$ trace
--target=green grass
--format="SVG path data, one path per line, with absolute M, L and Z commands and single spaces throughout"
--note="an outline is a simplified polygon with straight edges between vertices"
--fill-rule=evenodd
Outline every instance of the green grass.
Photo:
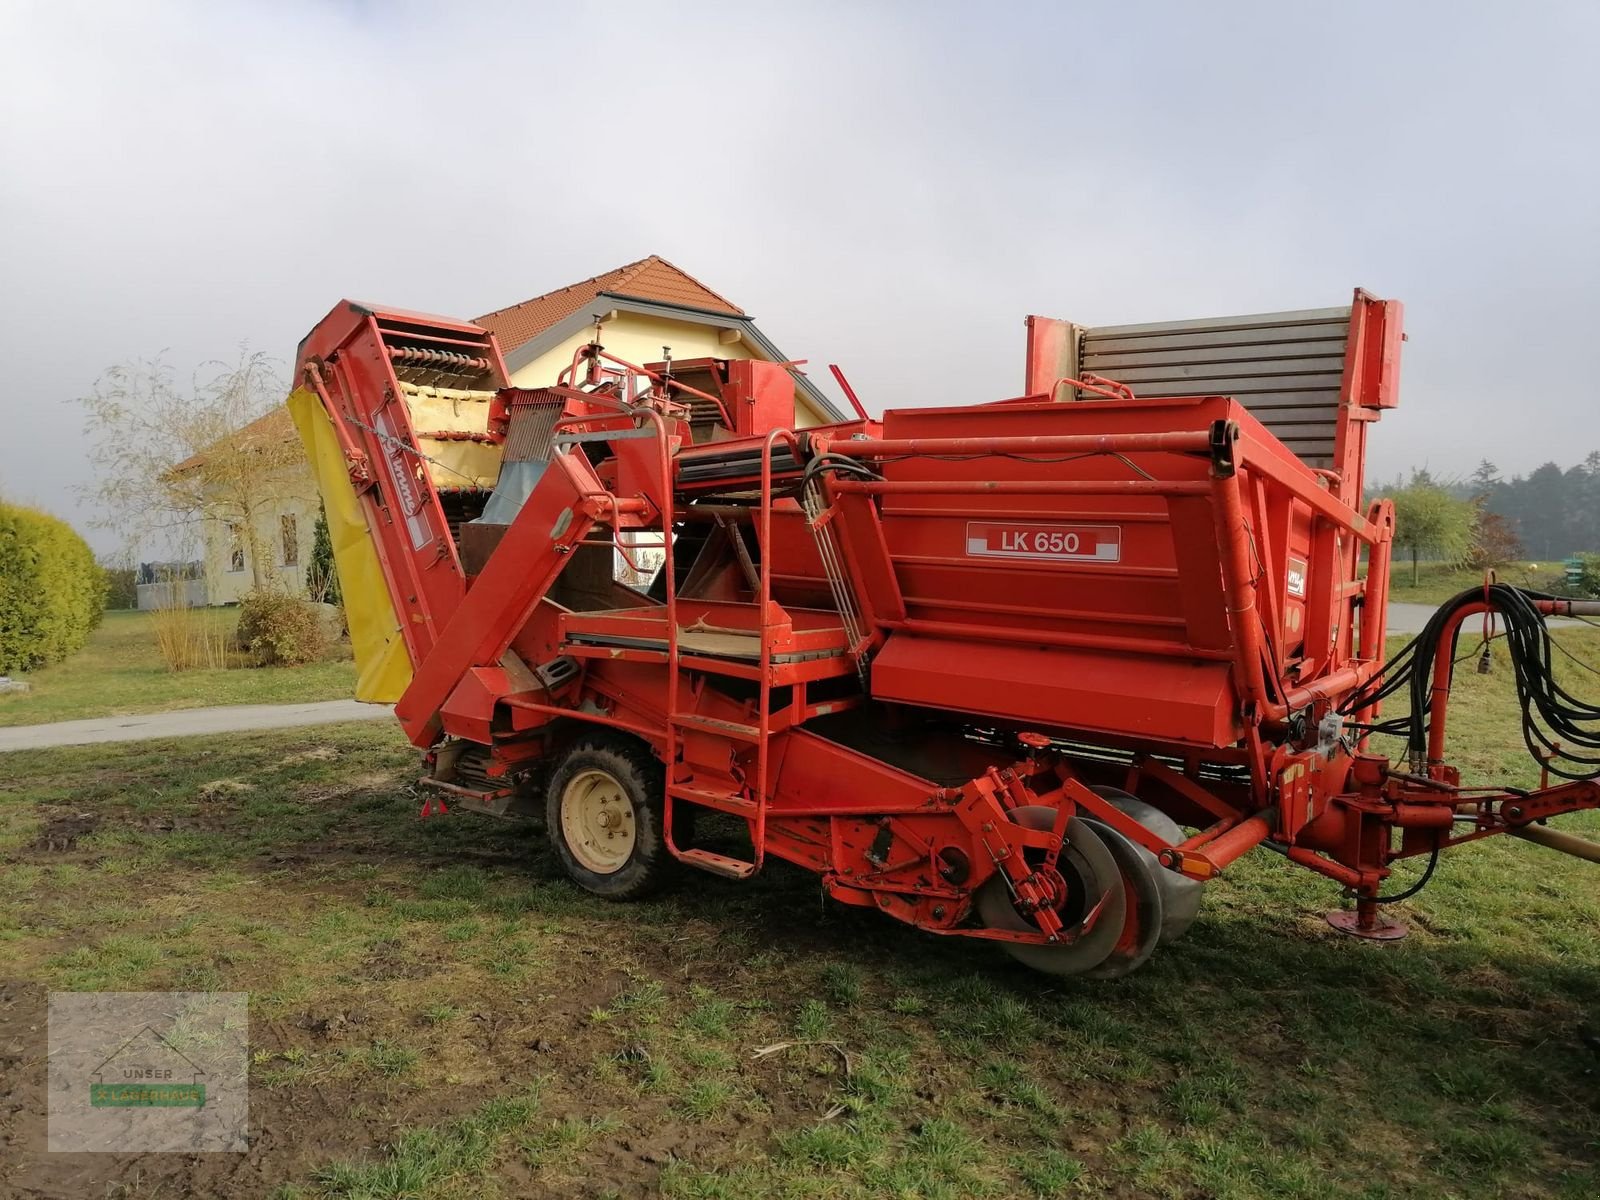
M 400 1136 L 380 1162 L 331 1165 L 316 1172 L 315 1179 L 324 1195 L 359 1200 L 427 1195 L 473 1186 L 492 1161 L 501 1139 L 531 1125 L 540 1107 L 540 1089 L 537 1083 L 484 1105 L 467 1116 L 444 1125 L 417 1130 Z
M 348 698 L 354 691 L 355 670 L 347 655 L 299 667 L 206 669 L 171 672 L 159 656 L 149 612 L 109 612 L 84 649 L 64 661 L 28 675 L 29 692 L 0 694 L 0 727 L 84 718 L 169 711 L 212 705 L 286 703 Z M 231 631 L 237 620 L 237 611 L 231 608 L 201 609 L 204 618 Z
M 1414 583 L 1412 563 L 1397 556 L 1391 567 L 1390 599 L 1395 602 L 1437 605 L 1469 588 L 1482 585 L 1484 571 L 1440 562 L 1418 562 Z M 1564 583 L 1564 570 L 1561 561 L 1540 562 L 1525 561 L 1507 564 L 1497 569 L 1498 580 L 1517 586 L 1549 591 Z
M 1531 788 L 1539 783 L 1539 772 L 1520 739 L 1513 670 L 1502 638 L 1490 642 L 1490 672 L 1481 675 L 1478 668 L 1482 638 L 1482 621 L 1469 617 L 1461 628 L 1455 656 L 1462 660 L 1456 664 L 1448 712 L 1446 758 L 1461 770 L 1464 783 L 1500 783 Z M 1600 670 L 1600 628 L 1568 625 L 1551 629 L 1552 641 L 1570 653 L 1552 652 L 1557 681 L 1573 694 L 1592 703 L 1600 699 L 1600 678 L 1573 661 L 1573 657 Z M 1374 749 L 1398 757 L 1404 745 L 1396 739 L 1374 739 Z M 1384 710 L 1385 718 L 1406 713 L 1404 694 L 1397 695 Z M 1387 649 L 1391 657 L 1405 645 L 1407 638 L 1390 638 Z
M 1141 1196 L 1259 1198 L 1496 1197 L 1567 1200 L 1600 1195 L 1600 1066 L 1581 1035 L 1600 1015 L 1600 878 L 1590 866 L 1511 839 L 1491 839 L 1446 854 L 1432 885 L 1400 910 L 1414 934 L 1381 946 L 1339 937 L 1319 917 L 1341 902 L 1336 886 L 1261 852 L 1213 883 L 1192 932 L 1121 982 L 1053 980 L 1027 972 L 987 945 L 925 937 L 875 914 L 820 905 L 814 877 L 777 865 L 745 885 L 698 877 L 645 903 L 610 905 L 572 889 L 536 827 L 469 817 L 417 819 L 415 754 L 388 724 L 9 755 L 0 785 L 0 953 L 24 990 L 103 989 L 221 988 L 251 992 L 253 1178 L 285 1197 L 434 1200 L 501 1195 L 884 1198 Z M 1463 664 L 1453 701 L 1451 757 L 1471 781 L 1537 782 L 1516 736 L 1510 672 L 1497 646 L 1491 675 Z M 0 1037 L 31 1046 L 44 1019 L 22 1001 Z M 1580 657 L 1600 661 L 1600 630 L 1564 629 L 1554 635 Z M 151 1194 L 208 1194 L 194 1181 L 161 1182 L 164 1159 L 150 1158 Z M 1596 696 L 1600 683 L 1563 659 L 1562 678 L 1579 696 Z M 1600 815 L 1561 820 L 1562 826 L 1600 836 Z

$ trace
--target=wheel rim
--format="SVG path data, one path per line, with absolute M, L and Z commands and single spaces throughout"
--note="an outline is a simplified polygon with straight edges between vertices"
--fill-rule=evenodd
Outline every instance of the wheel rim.
M 593 767 L 579 772 L 568 782 L 562 793 L 560 811 L 563 837 L 575 860 L 587 870 L 600 874 L 611 874 L 621 869 L 631 857 L 636 841 L 635 817 L 631 800 L 622 784 L 607 771 Z
M 1064 875 L 1076 881 L 1079 895 L 1062 915 L 1069 928 L 1076 925 L 1103 897 L 1106 903 L 1096 924 L 1076 941 L 1063 945 L 1003 942 L 1007 954 L 1043 973 L 1061 976 L 1079 975 L 1101 964 L 1111 954 L 1122 934 L 1126 913 L 1126 891 L 1114 857 L 1084 820 L 1075 817 L 1068 822 L 1065 845 L 1058 861 Z M 1035 923 L 1016 911 L 1004 881 L 996 875 L 983 884 L 974 895 L 974 906 L 981 922 L 988 927 L 1025 931 L 1038 929 Z M 1023 806 L 1008 814 L 1013 821 L 1035 829 L 1053 828 L 1056 810 L 1043 806 Z

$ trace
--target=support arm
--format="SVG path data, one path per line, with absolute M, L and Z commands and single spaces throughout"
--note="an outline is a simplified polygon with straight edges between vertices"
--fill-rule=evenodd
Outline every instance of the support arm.
M 639 510 L 646 502 L 612 497 L 580 454 L 557 454 L 416 672 L 411 684 L 396 706 L 396 713 L 413 744 L 430 746 L 440 732 L 440 711 L 453 690 L 471 668 L 498 664 L 510 643 L 567 565 L 570 553 L 599 519 L 616 523 L 618 516 Z

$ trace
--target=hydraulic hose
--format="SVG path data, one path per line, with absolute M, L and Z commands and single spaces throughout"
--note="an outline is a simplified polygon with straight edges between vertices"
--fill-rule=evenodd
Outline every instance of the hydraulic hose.
M 1552 649 L 1574 657 L 1551 639 L 1545 618 L 1534 602 L 1559 598 L 1498 583 L 1465 591 L 1440 606 L 1419 635 L 1388 663 L 1380 676 L 1341 703 L 1340 712 L 1347 714 L 1407 688 L 1411 711 L 1403 717 L 1364 727 L 1365 732 L 1404 736 L 1414 757 L 1426 753 L 1431 688 L 1439 653 L 1448 653 L 1454 666 L 1460 625 L 1452 620 L 1463 607 L 1484 601 L 1499 618 L 1513 669 L 1521 717 L 1522 736 L 1532 758 L 1553 775 L 1574 781 L 1600 777 L 1600 706 L 1575 697 L 1555 679 Z M 1441 646 L 1446 628 L 1455 630 L 1450 647 Z

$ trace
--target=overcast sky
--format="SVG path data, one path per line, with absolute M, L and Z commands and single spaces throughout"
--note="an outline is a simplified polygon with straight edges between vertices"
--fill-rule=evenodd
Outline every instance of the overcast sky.
M 1372 475 L 1384 479 L 1413 464 L 1464 475 L 1485 455 L 1510 474 L 1600 449 L 1600 397 L 1593 362 L 1600 303 L 1600 5 L 1576 4 L 821 4 L 427 4 L 0 3 L 0 492 L 88 523 L 70 488 L 86 477 L 78 397 L 108 365 L 164 350 L 182 373 L 245 342 L 288 359 L 300 337 L 342 296 L 467 317 L 659 252 L 743 306 L 788 355 L 842 363 L 869 407 L 993 400 L 1019 391 L 1026 312 L 1101 324 L 1345 304 L 1354 285 L 1407 303 L 1402 407 L 1374 430 Z

